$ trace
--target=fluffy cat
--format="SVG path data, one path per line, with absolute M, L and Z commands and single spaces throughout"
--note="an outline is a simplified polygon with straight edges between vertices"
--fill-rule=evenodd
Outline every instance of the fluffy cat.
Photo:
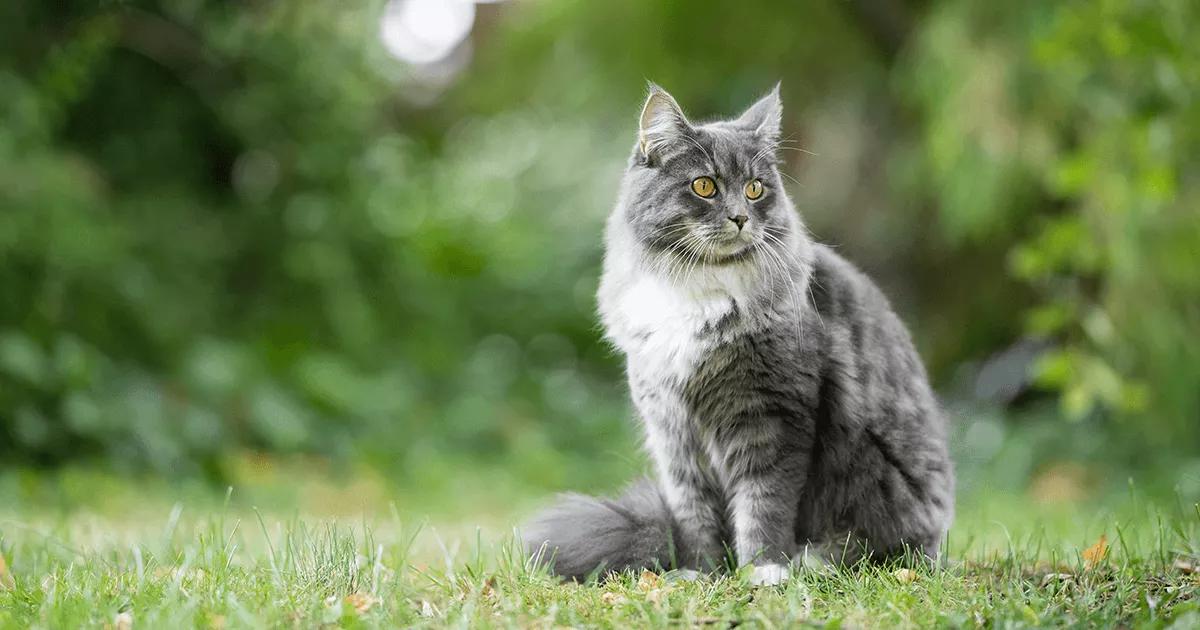
M 847 563 L 891 558 L 909 553 L 934 559 L 953 516 L 954 475 L 946 444 L 946 423 L 905 327 L 872 281 L 831 250 L 812 241 L 784 190 L 777 165 L 782 109 L 778 87 L 736 119 L 705 124 L 690 123 L 670 94 L 652 85 L 641 115 L 638 138 L 606 230 L 606 253 L 598 299 L 606 336 L 626 357 L 629 387 L 656 470 L 655 479 L 637 481 L 622 496 L 609 500 L 569 494 L 523 529 L 527 548 L 560 575 L 576 579 L 603 572 L 643 568 L 722 569 L 728 560 L 753 567 L 752 581 L 766 585 L 783 581 L 799 559 Z

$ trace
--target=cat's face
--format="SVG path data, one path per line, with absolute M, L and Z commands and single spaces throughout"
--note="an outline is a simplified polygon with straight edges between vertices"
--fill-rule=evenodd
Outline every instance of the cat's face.
M 751 260 L 765 249 L 781 243 L 790 223 L 791 207 L 784 194 L 776 164 L 776 148 L 779 136 L 781 111 L 778 87 L 736 119 L 700 125 L 690 124 L 670 94 L 653 85 L 641 116 L 638 142 L 626 174 L 624 217 L 640 246 L 655 255 L 682 265 L 729 265 Z

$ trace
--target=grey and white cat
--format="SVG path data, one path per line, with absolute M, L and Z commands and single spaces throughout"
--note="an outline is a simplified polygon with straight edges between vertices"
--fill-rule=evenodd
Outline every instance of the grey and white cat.
M 730 558 L 740 565 L 753 565 L 752 581 L 769 585 L 785 579 L 796 560 L 809 559 L 849 563 L 913 553 L 935 559 L 953 516 L 954 475 L 946 444 L 946 423 L 905 327 L 874 283 L 833 251 L 812 241 L 784 190 L 777 165 L 782 109 L 778 87 L 734 120 L 693 125 L 667 92 L 653 85 L 641 115 L 638 139 L 606 230 L 606 254 L 598 299 L 607 338 L 626 356 L 629 385 L 657 475 L 636 483 L 615 500 L 568 494 L 525 528 L 525 544 L 560 575 L 578 579 L 600 572 L 642 568 L 721 569 Z

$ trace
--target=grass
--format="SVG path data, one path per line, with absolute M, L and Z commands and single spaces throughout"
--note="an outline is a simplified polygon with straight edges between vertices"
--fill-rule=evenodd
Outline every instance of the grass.
M 788 627 L 800 624 L 833 627 L 974 626 L 1009 627 L 1050 625 L 1200 627 L 1196 565 L 1200 565 L 1200 513 L 1177 502 L 1155 502 L 1132 491 L 1048 503 L 1008 489 L 977 492 L 960 505 L 958 522 L 948 541 L 949 566 L 941 570 L 906 571 L 896 566 L 798 574 L 782 587 L 752 588 L 741 575 L 688 581 L 650 574 L 620 576 L 593 584 L 563 584 L 528 564 L 513 543 L 510 527 L 537 501 L 534 497 L 507 513 L 480 515 L 481 529 L 456 512 L 451 522 L 419 518 L 387 501 L 359 510 L 341 505 L 333 515 L 310 507 L 302 512 L 264 514 L 232 496 L 179 493 L 187 502 L 172 505 L 161 487 L 143 491 L 136 483 L 74 480 L 85 485 L 68 507 L 44 498 L 0 512 L 0 552 L 10 562 L 7 578 L 0 577 L 0 628 L 321 626 L 362 627 L 732 627 Z

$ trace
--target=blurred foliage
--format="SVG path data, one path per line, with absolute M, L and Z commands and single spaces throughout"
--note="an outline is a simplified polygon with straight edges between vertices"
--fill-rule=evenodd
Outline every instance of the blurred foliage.
M 94 460 L 122 469 L 223 476 L 229 450 L 313 452 L 413 470 L 434 462 L 502 459 L 530 476 L 587 486 L 589 467 L 565 465 L 574 457 L 629 452 L 633 439 L 617 360 L 599 340 L 593 315 L 602 226 L 630 145 L 645 78 L 661 82 L 698 117 L 734 112 L 782 78 L 791 140 L 817 154 L 787 153 L 797 202 L 815 231 L 879 278 L 911 325 L 938 381 L 948 385 L 965 366 L 1030 335 L 1049 343 L 1034 368 L 1039 385 L 1062 394 L 1063 416 L 1125 420 L 1101 425 L 1134 441 L 1194 452 L 1200 444 L 1200 348 L 1190 339 L 1200 328 L 1198 43 L 1186 31 L 1200 20 L 1196 2 L 903 2 L 781 3 L 529 1 L 479 5 L 469 64 L 444 92 L 387 55 L 377 38 L 382 2 L 224 3 L 183 0 L 45 3 L 19 0 L 0 7 L 0 422 L 0 463 L 20 464 Z
M 1190 339 L 1200 328 L 1200 88 L 1200 43 L 1191 31 L 1200 21 L 1200 5 L 1189 1 L 1135 2 L 1107 0 L 1050 5 L 1032 2 L 1001 6 L 980 2 L 948 3 L 931 13 L 905 76 L 909 100 L 917 105 L 924 122 L 920 134 L 921 173 L 936 202 L 942 227 L 950 238 L 967 243 L 1000 238 L 1009 243 L 1006 272 L 1030 286 L 1038 298 L 1023 316 L 1025 333 L 1056 342 L 1033 367 L 1038 384 L 1061 392 L 1062 413 L 1073 420 L 1100 413 L 1127 419 L 1138 442 L 1195 453 L 1200 444 L 1200 347 Z

